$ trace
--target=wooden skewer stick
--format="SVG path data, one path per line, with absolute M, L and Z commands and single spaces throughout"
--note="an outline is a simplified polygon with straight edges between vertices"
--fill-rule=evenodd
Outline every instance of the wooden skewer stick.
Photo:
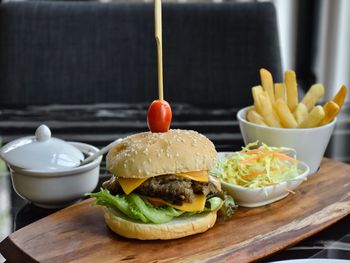
M 157 47 L 157 51 L 158 79 L 158 92 L 159 100 L 163 100 L 164 99 L 163 92 L 163 70 L 162 49 L 162 15 L 161 4 L 161 0 L 154 0 L 154 5 L 155 25 L 155 36 Z

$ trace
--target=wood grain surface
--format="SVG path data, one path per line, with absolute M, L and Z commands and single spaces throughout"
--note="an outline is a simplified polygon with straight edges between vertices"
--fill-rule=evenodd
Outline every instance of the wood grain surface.
M 53 214 L 21 229 L 7 237 L 0 245 L 0 252 L 11 262 L 116 262 L 120 261 L 133 262 L 246 262 L 266 257 L 298 242 L 318 232 L 350 214 L 350 166 L 340 162 L 324 159 L 319 172 L 313 175 L 297 189 L 295 194 L 291 194 L 284 199 L 269 205 L 258 208 L 239 208 L 233 217 L 228 220 L 219 219 L 214 227 L 205 233 L 170 241 L 142 241 L 125 239 L 113 233 L 106 227 L 99 207 L 91 206 L 91 199 L 76 204 Z

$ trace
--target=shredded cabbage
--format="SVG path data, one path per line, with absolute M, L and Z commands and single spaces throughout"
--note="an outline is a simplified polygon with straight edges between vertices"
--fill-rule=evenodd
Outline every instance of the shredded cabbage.
M 257 148 L 258 142 L 249 144 L 240 151 L 236 152 L 224 159 L 218 162 L 214 168 L 213 173 L 224 181 L 233 184 L 252 189 L 262 187 L 275 185 L 279 183 L 292 180 L 300 174 L 298 167 L 298 160 L 286 154 L 286 152 L 292 152 L 295 157 L 295 150 L 287 148 L 270 147 L 264 144 Z

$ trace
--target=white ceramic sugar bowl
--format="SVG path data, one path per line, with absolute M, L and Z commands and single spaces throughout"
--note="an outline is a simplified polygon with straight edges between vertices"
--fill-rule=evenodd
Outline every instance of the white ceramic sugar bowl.
M 12 141 L 1 148 L 0 153 L 1 158 L 6 162 L 9 168 L 14 189 L 20 196 L 32 202 L 38 206 L 48 208 L 57 208 L 66 206 L 82 198 L 84 193 L 93 191 L 97 185 L 99 176 L 100 165 L 102 156 L 84 165 L 79 164 L 84 158 L 98 151 L 96 147 L 84 143 L 74 142 L 67 142 L 57 138 L 51 137 L 51 131 L 47 126 L 42 125 L 37 128 L 34 136 L 25 137 Z

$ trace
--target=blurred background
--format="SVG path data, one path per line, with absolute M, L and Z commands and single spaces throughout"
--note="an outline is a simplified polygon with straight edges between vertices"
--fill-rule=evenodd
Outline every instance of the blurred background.
M 283 70 L 292 69 L 296 71 L 299 84 L 302 88 L 307 89 L 312 84 L 319 82 L 323 83 L 326 89 L 326 99 L 330 98 L 340 86 L 344 84 L 348 87 L 350 83 L 350 18 L 348 15 L 350 11 L 350 1 L 344 0 L 163 0 L 164 3 L 168 2 L 177 3 L 209 3 L 218 4 L 228 2 L 273 2 L 276 7 L 281 51 Z M 122 2 L 152 2 L 152 0 L 99 0 L 103 3 L 114 2 L 124 3 Z M 2 2 L 11 2 L 20 0 L 2 0 Z

